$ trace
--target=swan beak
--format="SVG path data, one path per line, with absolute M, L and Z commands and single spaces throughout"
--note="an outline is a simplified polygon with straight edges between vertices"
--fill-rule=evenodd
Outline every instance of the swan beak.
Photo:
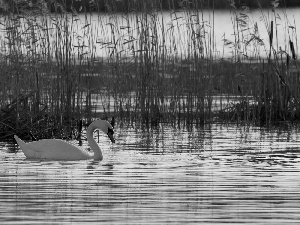
M 110 139 L 112 143 L 115 143 L 115 140 L 113 136 L 114 132 L 112 129 L 108 129 L 108 133 L 107 134 Z

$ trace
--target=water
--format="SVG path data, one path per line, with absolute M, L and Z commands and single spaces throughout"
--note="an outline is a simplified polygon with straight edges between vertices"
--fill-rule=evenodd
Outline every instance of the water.
M 177 11 L 176 13 L 169 11 L 159 12 L 148 17 L 147 25 L 149 34 L 149 40 L 155 48 L 159 47 L 158 55 L 167 54 L 168 57 L 189 57 L 195 50 L 194 41 L 198 42 L 196 47 L 205 57 L 230 58 L 236 55 L 233 44 L 225 45 L 224 38 L 234 43 L 235 39 L 239 38 L 239 54 L 245 54 L 250 58 L 268 57 L 269 51 L 269 28 L 272 20 L 274 24 L 274 37 L 273 44 L 277 52 L 284 51 L 290 54 L 289 40 L 293 41 L 295 46 L 299 37 L 300 16 L 298 8 L 277 9 L 273 13 L 271 9 L 260 10 L 256 9 L 252 10 L 242 19 L 247 22 L 244 28 L 240 26 L 238 31 L 235 23 L 236 17 L 244 16 L 237 10 L 236 15 L 228 10 L 204 10 L 198 14 Z M 95 58 L 115 56 L 117 52 L 119 57 L 131 57 L 142 50 L 140 46 L 145 40 L 140 36 L 141 28 L 141 23 L 145 23 L 145 15 L 136 13 L 124 14 L 117 13 L 113 14 L 97 13 L 90 14 L 68 14 L 67 20 L 55 14 L 49 16 L 45 15 L 34 19 L 29 22 L 24 19 L 20 19 L 22 26 L 18 27 L 20 33 L 26 34 L 28 39 L 35 39 L 31 47 L 26 40 L 18 48 L 27 56 L 29 47 L 43 55 L 44 53 L 45 40 L 49 40 L 50 48 L 64 48 L 65 44 L 62 40 L 66 39 L 71 41 L 69 50 L 75 59 L 78 55 Z M 6 31 L 12 26 L 2 17 L 0 25 L 1 30 Z M 10 44 L 0 37 L 1 46 L 5 46 Z M 61 33 L 61 27 L 65 27 L 68 20 L 68 30 Z M 36 23 L 34 33 L 28 33 L 32 28 L 32 22 Z M 1 47 L 2 54 L 9 54 L 5 47 Z M 52 53 L 54 58 L 56 53 L 55 49 Z M 62 37 L 68 34 L 68 38 Z M 256 42 L 259 38 L 262 42 Z M 297 55 L 297 47 L 295 47 Z
M 20 150 L 14 154 L 11 143 L 1 143 L 0 156 L 0 224 L 101 224 L 172 224 L 300 224 L 300 189 L 299 172 L 300 168 L 299 147 L 299 133 L 297 128 L 289 126 L 278 128 L 265 128 L 215 124 L 202 127 L 187 127 L 175 128 L 166 124 L 152 130 L 128 124 L 119 124 L 116 128 L 116 143 L 112 145 L 101 133 L 99 138 L 104 152 L 103 162 L 86 161 L 68 162 L 50 161 L 28 161 Z M 86 148 L 86 141 L 82 144 Z
M 290 52 L 289 45 L 289 40 L 296 43 L 300 36 L 300 32 L 298 28 L 300 24 L 299 8 L 277 8 L 273 13 L 271 9 L 258 10 L 260 9 L 254 9 L 248 12 L 237 11 L 236 14 L 227 10 L 204 10 L 198 13 L 190 12 L 190 13 L 178 11 L 176 13 L 169 11 L 160 12 L 153 17 L 149 16 L 147 23 L 150 41 L 156 42 L 160 49 L 158 54 L 162 54 L 161 49 L 165 49 L 164 53 L 170 57 L 179 56 L 183 56 L 187 57 L 197 48 L 206 57 L 215 56 L 218 58 L 230 58 L 236 55 L 233 44 L 225 45 L 224 39 L 234 43 L 239 38 L 238 44 L 241 49 L 236 49 L 240 53 L 246 54 L 249 58 L 268 57 L 269 51 L 269 29 L 272 20 L 274 23 L 274 48 Z M 100 57 L 108 57 L 117 52 L 123 57 L 132 57 L 136 52 L 140 50 L 140 42 L 144 42 L 143 37 L 140 37 L 141 27 L 141 23 L 145 23 L 145 16 L 137 13 L 126 14 L 126 16 L 119 14 L 99 14 L 95 13 L 87 20 L 85 14 L 79 14 L 72 28 L 81 38 L 74 37 L 74 45 L 82 45 L 83 40 L 87 43 L 91 36 L 96 40 L 88 47 L 83 50 L 87 53 L 93 52 Z M 246 15 L 242 20 L 246 21 L 246 24 L 240 25 L 237 31 L 236 19 Z M 261 39 L 261 42 L 256 42 L 253 37 Z M 196 48 L 194 44 L 195 39 L 197 43 Z M 152 37 L 153 32 L 157 39 Z M 87 30 L 89 35 L 86 35 Z
M 173 56 L 187 56 L 192 53 L 190 48 L 194 48 L 192 41 L 195 37 L 193 32 L 197 33 L 197 41 L 201 43 L 201 47 L 205 56 L 214 55 L 218 58 L 220 57 L 229 58 L 235 56 L 233 45 L 224 45 L 224 39 L 234 42 L 238 32 L 237 31 L 234 24 L 235 15 L 228 10 L 205 10 L 197 15 L 193 13 L 177 12 L 176 13 L 168 12 L 159 13 L 155 21 L 157 25 L 158 39 L 158 44 L 160 47 L 165 46 L 168 55 Z M 248 15 L 246 28 L 239 30 L 240 46 L 243 41 L 244 54 L 250 57 L 256 58 L 259 56 L 264 57 L 268 57 L 269 35 L 269 31 L 270 21 L 276 21 L 275 29 L 280 35 L 274 36 L 274 44 L 276 41 L 276 47 L 280 48 L 289 52 L 289 40 L 296 42 L 300 35 L 300 30 L 291 28 L 300 26 L 300 19 L 299 8 L 289 8 L 287 9 L 277 9 L 274 13 L 270 10 L 253 10 L 246 15 Z M 97 37 L 99 50 L 95 51 L 101 56 L 106 57 L 111 53 L 110 49 L 102 50 L 105 45 L 100 43 L 114 43 L 114 39 L 110 34 L 112 33 L 110 24 L 113 23 L 117 28 L 129 26 L 127 22 L 122 16 L 112 17 L 104 14 L 100 24 L 105 24 Z M 139 40 L 140 38 L 137 32 L 139 25 L 135 23 L 136 15 L 132 13 L 129 17 L 131 28 L 130 32 L 126 29 L 119 29 L 121 32 L 113 32 L 114 36 L 118 33 L 116 38 L 119 40 L 120 44 L 117 48 L 123 55 L 132 56 L 133 52 L 129 50 L 131 42 L 127 40 Z M 93 15 L 91 23 L 99 26 L 99 17 Z M 247 42 L 256 36 L 263 41 L 259 44 L 254 41 Z M 80 15 L 80 29 L 86 22 L 81 14 Z M 149 21 L 150 30 L 154 29 Z M 255 33 L 254 28 L 257 24 L 257 33 Z M 139 49 L 138 43 L 134 49 Z M 236 16 L 240 16 L 238 11 Z M 213 39 L 213 44 L 209 43 Z M 263 42 L 265 46 L 260 46 Z M 83 31 L 78 30 L 79 34 Z

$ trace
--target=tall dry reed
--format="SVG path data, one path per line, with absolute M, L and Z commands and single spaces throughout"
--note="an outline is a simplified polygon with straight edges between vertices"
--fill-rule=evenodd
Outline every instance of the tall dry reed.
M 138 121 L 155 124 L 161 121 L 178 122 L 184 121 L 202 123 L 214 120 L 217 115 L 225 119 L 267 122 L 279 119 L 299 119 L 299 104 L 297 51 L 298 47 L 295 25 L 290 23 L 286 17 L 278 21 L 277 11 L 278 1 L 271 1 L 273 7 L 270 14 L 261 9 L 261 16 L 269 33 L 269 44 L 261 39 L 256 21 L 251 21 L 251 10 L 245 6 L 238 8 L 233 0 L 229 0 L 233 30 L 233 39 L 224 36 L 224 46 L 229 46 L 232 50 L 232 57 L 228 59 L 222 58 L 221 49 L 216 49 L 215 35 L 214 0 L 207 18 L 206 1 L 180 1 L 180 11 L 176 0 L 167 0 L 168 11 L 163 10 L 167 1 L 146 1 L 134 2 L 106 1 L 106 12 L 99 11 L 103 5 L 94 5 L 95 12 L 89 12 L 83 7 L 76 10 L 74 5 L 67 5 L 67 1 L 55 1 L 51 12 L 46 2 L 41 0 L 34 3 L 30 1 L 15 5 L 16 10 L 7 9 L 1 16 L 1 28 L 4 38 L 0 38 L 2 52 L 0 60 L 1 71 L 1 108 L 16 101 L 15 107 L 18 113 L 21 102 L 17 99 L 31 95 L 28 104 L 32 123 L 51 118 L 60 126 L 66 121 L 71 125 L 73 120 L 83 118 L 90 120 L 95 117 L 116 115 Z M 278 35 L 282 32 L 277 25 L 284 22 L 286 38 L 286 46 L 278 46 Z M 19 113 L 14 118 L 16 126 L 20 126 Z M 266 51 L 267 59 L 261 56 L 262 51 Z M 123 12 L 115 11 L 121 7 Z

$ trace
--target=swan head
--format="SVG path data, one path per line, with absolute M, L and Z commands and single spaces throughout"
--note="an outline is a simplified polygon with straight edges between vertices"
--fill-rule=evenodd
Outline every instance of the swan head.
M 113 136 L 114 132 L 112 125 L 107 121 L 105 120 L 96 120 L 92 122 L 89 127 L 91 127 L 93 129 L 99 129 L 103 131 L 103 132 L 107 134 L 112 143 L 115 143 L 115 140 Z

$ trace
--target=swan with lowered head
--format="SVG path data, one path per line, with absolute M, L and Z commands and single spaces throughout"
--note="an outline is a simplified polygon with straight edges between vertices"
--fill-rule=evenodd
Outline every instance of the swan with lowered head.
M 112 125 L 108 121 L 102 120 L 94 120 L 89 126 L 86 133 L 88 142 L 90 146 L 94 153 L 95 154 L 91 154 L 85 150 L 77 147 L 62 140 L 58 139 L 45 139 L 28 143 L 26 143 L 19 138 L 15 134 L 14 137 L 20 147 L 27 158 L 33 159 L 52 160 L 84 160 L 88 159 L 101 160 L 103 159 L 102 151 L 94 139 L 93 136 L 94 131 L 97 129 L 101 130 L 108 135 L 112 143 L 114 143 L 113 133 L 114 133 Z

